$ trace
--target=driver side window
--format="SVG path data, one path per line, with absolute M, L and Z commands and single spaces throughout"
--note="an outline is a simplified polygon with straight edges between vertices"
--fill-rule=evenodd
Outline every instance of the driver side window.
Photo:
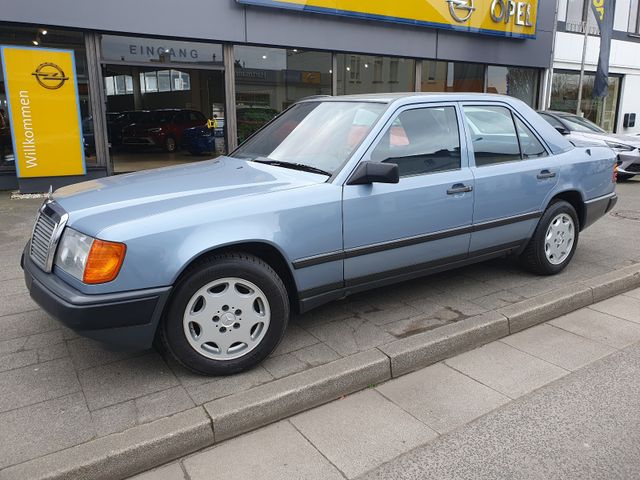
M 371 154 L 371 161 L 393 163 L 398 164 L 400 177 L 428 174 L 443 171 L 461 169 L 461 160 L 459 131 L 455 108 L 451 106 L 445 107 L 432 107 L 407 110 L 399 114 L 388 129 L 384 133 Z

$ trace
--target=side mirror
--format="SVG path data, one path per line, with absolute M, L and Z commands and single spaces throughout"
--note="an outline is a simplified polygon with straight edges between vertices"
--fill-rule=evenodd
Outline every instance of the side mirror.
M 564 135 L 568 135 L 570 132 L 567 128 L 563 127 L 555 127 L 555 128 L 560 134 Z
M 349 185 L 359 185 L 375 183 L 399 183 L 399 172 L 398 165 L 393 163 L 388 163 L 367 161 L 363 161 L 358 166 L 347 183 Z

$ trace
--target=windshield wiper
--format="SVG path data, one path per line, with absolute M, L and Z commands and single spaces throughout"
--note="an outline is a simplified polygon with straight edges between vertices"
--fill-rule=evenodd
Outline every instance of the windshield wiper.
M 275 160 L 263 157 L 256 157 L 252 161 L 259 163 L 282 167 L 296 170 L 305 171 L 312 173 L 322 174 L 323 175 L 329 176 L 333 175 L 329 172 L 316 167 L 310 166 L 305 164 L 289 162 Z

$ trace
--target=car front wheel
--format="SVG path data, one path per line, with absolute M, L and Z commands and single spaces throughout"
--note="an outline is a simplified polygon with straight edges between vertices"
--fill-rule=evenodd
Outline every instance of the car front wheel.
M 289 319 L 289 302 L 286 288 L 277 273 L 258 257 L 241 253 L 223 253 L 210 258 L 192 267 L 176 287 L 160 329 L 162 342 L 166 349 L 182 365 L 195 372 L 208 375 L 227 375 L 237 373 L 255 366 L 271 353 L 283 337 Z
M 570 262 L 577 246 L 579 234 L 579 221 L 574 207 L 566 201 L 559 200 L 551 204 L 544 213 L 539 222 L 530 241 L 521 256 L 521 261 L 526 268 L 535 273 L 542 275 L 551 275 L 561 272 Z

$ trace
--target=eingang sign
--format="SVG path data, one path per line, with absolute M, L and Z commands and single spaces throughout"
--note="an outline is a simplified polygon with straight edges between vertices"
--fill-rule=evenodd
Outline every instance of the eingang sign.
M 4 46 L 1 49 L 4 74 L 17 173 L 22 178 L 76 175 L 86 174 L 80 119 L 79 103 L 73 52 L 66 50 Z
M 361 0 L 237 0 L 238 3 L 292 9 L 301 11 L 393 22 L 414 25 L 481 33 L 508 37 L 535 38 L 538 7 L 538 0 L 377 0 L 373 1 Z

